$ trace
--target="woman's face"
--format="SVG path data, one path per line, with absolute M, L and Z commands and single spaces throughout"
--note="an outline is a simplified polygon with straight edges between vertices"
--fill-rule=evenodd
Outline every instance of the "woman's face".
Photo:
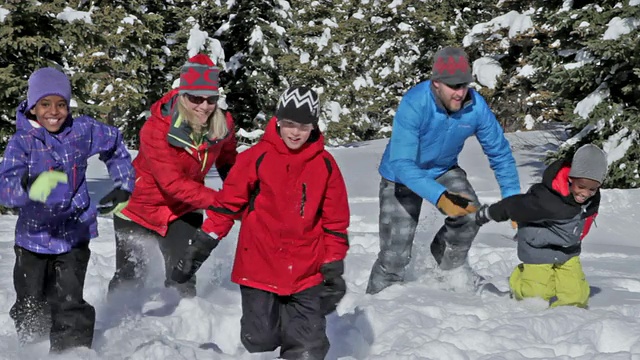
M 50 95 L 40 99 L 30 111 L 36 118 L 37 122 L 48 131 L 52 133 L 58 132 L 63 125 L 69 113 L 66 100 L 60 96 L 56 95 Z
M 201 125 L 205 125 L 209 117 L 215 110 L 217 105 L 218 97 L 217 95 L 206 97 L 193 95 L 189 94 L 184 95 L 185 100 L 185 104 L 187 108 L 193 111 L 196 116 L 196 121 Z
M 310 136 L 311 132 L 315 127 L 311 124 L 301 124 L 288 119 L 283 119 L 278 122 L 280 129 L 280 135 L 284 142 L 287 147 L 292 150 L 296 150 L 299 149 L 306 143 Z

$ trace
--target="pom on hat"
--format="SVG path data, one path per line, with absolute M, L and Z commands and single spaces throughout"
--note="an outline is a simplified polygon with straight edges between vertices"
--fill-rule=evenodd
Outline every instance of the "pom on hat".
M 188 94 L 205 97 L 219 95 L 219 69 L 210 58 L 210 57 L 204 54 L 197 54 L 189 59 L 181 68 L 180 79 L 179 94 Z
M 279 119 L 287 119 L 302 124 L 317 124 L 319 119 L 319 95 L 312 89 L 305 87 L 290 87 L 283 92 L 279 99 L 275 115 Z
M 437 51 L 434 57 L 431 80 L 434 81 L 440 81 L 448 85 L 453 85 L 472 82 L 473 78 L 467 55 L 461 48 L 450 47 L 446 47 Z
M 575 178 L 584 178 L 594 180 L 602 184 L 607 173 L 607 168 L 608 164 L 605 152 L 598 147 L 592 144 L 586 144 L 579 148 L 574 155 L 571 165 L 569 176 Z
M 63 98 L 69 107 L 71 96 L 71 85 L 67 76 L 56 68 L 46 67 L 37 70 L 31 74 L 28 80 L 27 101 L 27 110 L 32 109 L 41 98 L 53 95 L 57 95 Z

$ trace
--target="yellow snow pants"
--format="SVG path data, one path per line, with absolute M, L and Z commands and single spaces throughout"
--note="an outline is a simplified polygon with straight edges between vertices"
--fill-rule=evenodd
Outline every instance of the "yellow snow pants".
M 557 301 L 551 302 L 550 307 L 554 307 L 566 305 L 571 305 L 583 308 L 587 306 L 590 293 L 589 285 L 585 278 L 579 257 L 575 256 L 562 264 L 519 264 L 512 273 L 509 280 L 509 284 L 514 297 L 518 300 L 534 297 L 539 297 L 548 301 L 555 297 Z

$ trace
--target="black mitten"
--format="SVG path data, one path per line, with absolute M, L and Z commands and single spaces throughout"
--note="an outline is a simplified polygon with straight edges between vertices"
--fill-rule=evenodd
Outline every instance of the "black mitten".
M 493 220 L 489 214 L 489 206 L 487 205 L 482 205 L 475 214 L 475 219 L 476 223 L 478 226 L 482 226 L 487 223 Z
M 346 293 L 346 284 L 342 276 L 344 272 L 344 263 L 341 259 L 333 262 L 322 265 L 320 271 L 324 278 L 323 289 L 321 293 L 321 306 L 323 314 L 327 315 L 336 310 L 337 306 Z
M 131 193 L 127 191 L 120 188 L 115 188 L 101 199 L 99 202 L 98 211 L 104 215 L 108 215 L 119 212 L 127 206 Z
M 184 283 L 191 279 L 218 244 L 219 240 L 210 236 L 199 228 L 195 233 L 193 237 L 189 242 L 189 246 L 187 247 L 183 256 L 174 267 L 170 278 L 178 283 Z

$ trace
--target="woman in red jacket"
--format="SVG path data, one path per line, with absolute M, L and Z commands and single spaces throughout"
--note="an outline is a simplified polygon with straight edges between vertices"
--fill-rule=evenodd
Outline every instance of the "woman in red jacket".
M 242 213 L 242 221 L 231 280 L 240 285 L 242 299 L 241 340 L 249 352 L 273 351 L 280 346 L 280 357 L 286 359 L 324 359 L 329 347 L 326 331 L 326 315 L 334 310 L 346 291 L 346 285 L 342 277 L 343 263 L 348 247 L 349 204 L 344 180 L 334 159 L 324 148 L 322 135 L 317 127 L 319 102 L 318 95 L 312 90 L 301 86 L 287 89 L 280 98 L 275 118 L 271 120 L 261 141 L 238 156 L 238 163 L 230 172 L 201 230 L 197 231 L 183 259 L 179 261 L 172 277 L 179 282 L 188 280 L 222 238 L 227 235 L 237 214 Z
M 181 70 L 179 88 L 169 92 L 151 107 L 151 115 L 141 129 L 139 153 L 133 162 L 136 173 L 136 184 L 127 206 L 113 218 L 116 237 L 116 271 L 109 285 L 110 292 L 124 284 L 129 284 L 138 287 L 142 285 L 146 272 L 147 256 L 144 252 L 141 239 L 153 238 L 157 241 L 164 258 L 166 274 L 165 286 L 175 287 L 184 296 L 191 297 L 196 295 L 195 278 L 184 284 L 178 284 L 170 279 L 171 270 L 188 245 L 187 241 L 202 224 L 203 220 L 202 210 L 213 205 L 218 192 L 204 185 L 205 178 L 214 163 L 223 181 L 234 162 L 237 155 L 233 119 L 217 106 L 219 70 L 208 56 L 200 53 L 187 61 Z

